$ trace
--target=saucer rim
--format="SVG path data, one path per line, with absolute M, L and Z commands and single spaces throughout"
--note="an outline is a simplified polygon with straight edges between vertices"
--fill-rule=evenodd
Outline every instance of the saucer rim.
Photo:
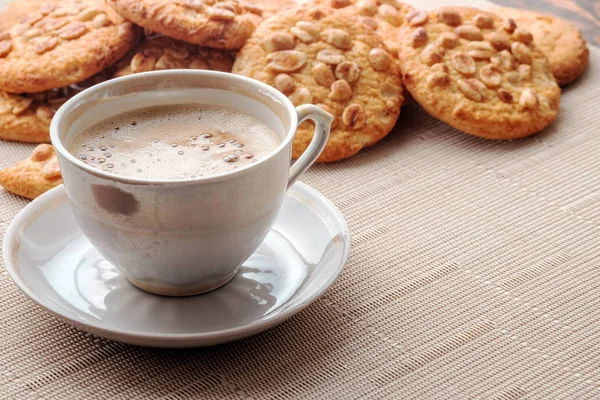
M 14 283 L 28 298 L 61 320 L 81 329 L 110 339 L 134 344 L 143 341 L 157 339 L 163 342 L 174 342 L 182 340 L 192 340 L 197 343 L 208 342 L 223 343 L 224 337 L 235 338 L 240 338 L 264 331 L 288 319 L 303 310 L 319 298 L 337 280 L 349 258 L 351 247 L 351 236 L 347 222 L 340 211 L 330 200 L 317 190 L 302 182 L 297 182 L 285 193 L 287 197 L 290 190 L 296 190 L 307 193 L 312 197 L 320 200 L 319 204 L 332 218 L 339 227 L 345 238 L 342 257 L 329 279 L 303 301 L 295 306 L 286 309 L 272 317 L 231 328 L 211 332 L 199 333 L 157 333 L 141 332 L 118 328 L 90 321 L 77 320 L 65 315 L 51 302 L 44 301 L 31 290 L 20 276 L 11 256 L 13 251 L 16 237 L 21 228 L 30 220 L 31 215 L 37 212 L 37 218 L 46 211 L 39 212 L 40 206 L 63 194 L 64 200 L 68 202 L 67 194 L 62 184 L 50 190 L 28 204 L 15 216 L 6 231 L 2 246 L 4 265 Z

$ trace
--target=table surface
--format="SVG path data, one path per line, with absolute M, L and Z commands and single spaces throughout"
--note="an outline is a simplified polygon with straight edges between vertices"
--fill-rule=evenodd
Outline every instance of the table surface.
M 290 320 L 266 332 L 246 339 L 217 347 L 174 351 L 135 347 L 105 340 L 78 330 L 58 320 L 22 295 L 0 264 L 0 399 L 245 399 L 415 399 L 430 400 L 467 399 L 504 400 L 549 399 L 600 399 L 600 134 L 600 49 L 591 47 L 590 66 L 582 78 L 564 90 L 558 119 L 545 131 L 527 139 L 509 142 L 491 142 L 463 134 L 436 120 L 417 107 L 404 108 L 397 126 L 382 142 L 343 162 L 311 168 L 301 179 L 326 195 L 347 218 L 352 234 L 351 257 L 338 281 L 320 299 Z M 500 1 L 506 5 L 541 8 L 577 21 L 590 41 L 597 37 L 597 1 Z M 0 189 L 0 241 L 15 214 L 28 203 Z M 32 145 L 0 142 L 0 169 L 14 163 L 31 153 Z M 451 4 L 486 7 L 491 5 L 481 0 L 406 0 L 419 8 Z
M 578 25 L 587 41 L 598 46 L 600 45 L 600 0 L 495 0 L 496 3 L 506 6 L 529 9 L 552 14 L 560 16 L 573 22 Z

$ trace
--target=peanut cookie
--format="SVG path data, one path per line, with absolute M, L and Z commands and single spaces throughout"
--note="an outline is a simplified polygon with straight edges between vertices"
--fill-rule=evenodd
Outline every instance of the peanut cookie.
M 13 166 L 0 171 L 0 185 L 8 191 L 25 198 L 34 199 L 54 187 L 62 184 L 62 180 L 57 157 L 52 146 L 48 144 L 41 144 L 36 147 L 29 158 L 20 162 Z
M 407 14 L 415 10 L 412 6 L 396 0 L 315 0 L 315 4 L 325 4 L 332 8 L 337 9 L 348 8 L 358 15 L 358 19 L 363 23 L 377 32 L 383 40 L 388 49 L 393 55 L 397 55 L 398 37 L 398 28 L 405 23 Z
M 262 14 L 262 8 L 252 3 L 235 0 L 107 0 L 108 4 L 124 17 L 147 29 L 184 41 L 221 49 L 239 49 L 255 29 L 255 25 Z
M 60 90 L 30 94 L 16 95 L 3 92 L 0 92 L 0 139 L 34 143 L 49 142 L 49 125 L 53 116 L 57 109 L 63 101 Z M 62 101 L 53 106 L 49 103 L 48 96 L 56 96 L 52 100 Z
M 68 99 L 86 88 L 106 80 L 109 76 L 109 71 L 104 71 L 87 80 L 64 88 L 35 93 L 17 95 L 4 92 L 0 92 L 0 139 L 34 143 L 49 142 L 49 127 L 53 116 L 60 106 L 65 103 Z
M 560 89 L 551 73 L 547 59 L 534 45 L 531 33 L 520 27 L 511 19 L 503 19 L 493 14 L 470 8 L 441 8 L 430 12 L 416 11 L 407 17 L 408 24 L 402 28 L 400 35 L 399 59 L 405 85 L 416 101 L 435 117 L 464 132 L 490 139 L 513 139 L 527 136 L 540 131 L 555 119 L 559 107 Z
M 563 19 L 550 15 L 518 9 L 500 7 L 489 10 L 505 18 L 513 18 L 519 26 L 531 32 L 536 47 L 545 54 L 549 61 L 552 72 L 560 86 L 564 86 L 574 81 L 583 73 L 589 62 L 589 51 L 586 42 L 576 25 Z
M 0 32 L 11 29 L 10 28 L 19 21 L 23 18 L 37 12 L 42 4 L 42 0 L 13 0 L 7 7 L 0 12 Z
M 9 32 L 0 33 L 0 89 L 12 93 L 37 92 L 65 86 L 82 81 L 101 71 L 121 58 L 137 43 L 141 31 L 129 21 L 116 25 L 107 17 L 103 0 L 67 0 L 62 1 L 45 2 L 38 11 L 12 27 Z
M 231 72 L 235 56 L 228 50 L 214 49 L 179 41 L 162 35 L 151 35 L 144 38 L 142 42 L 126 57 L 117 63 L 115 77 L 125 76 L 134 73 L 168 69 L 200 69 L 227 72 Z
M 287 11 L 298 7 L 307 2 L 303 0 L 253 0 L 254 3 L 261 7 L 264 11 L 262 17 L 267 18 L 271 16 L 280 12 Z
M 349 157 L 386 136 L 393 127 L 399 115 L 402 101 L 402 83 L 396 62 L 385 48 L 381 38 L 371 29 L 357 22 L 355 14 L 320 7 L 318 8 L 298 9 L 276 15 L 263 22 L 241 50 L 234 64 L 233 72 L 259 80 L 273 86 L 285 94 L 297 106 L 303 104 L 315 104 L 335 116 L 329 141 L 318 161 L 329 162 Z M 294 139 L 293 156 L 297 158 L 303 153 L 312 139 L 313 127 L 311 123 L 303 123 L 298 129 Z

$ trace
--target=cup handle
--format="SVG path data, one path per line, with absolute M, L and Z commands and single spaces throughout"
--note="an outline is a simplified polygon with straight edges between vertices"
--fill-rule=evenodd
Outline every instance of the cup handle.
M 309 118 L 315 122 L 315 129 L 313 137 L 309 145 L 301 157 L 297 159 L 290 169 L 288 184 L 288 189 L 294 184 L 301 174 L 305 172 L 317 159 L 324 149 L 328 141 L 331 125 L 333 121 L 333 116 L 327 112 L 316 106 L 312 105 L 300 105 L 296 110 L 298 117 L 298 126 Z

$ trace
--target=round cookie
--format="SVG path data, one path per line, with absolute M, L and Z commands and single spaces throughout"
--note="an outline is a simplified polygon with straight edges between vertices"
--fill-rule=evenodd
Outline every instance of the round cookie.
M 146 37 L 129 55 L 117 63 L 115 77 L 125 76 L 134 73 L 168 69 L 199 69 L 226 72 L 231 72 L 235 56 L 228 50 L 214 49 L 179 41 L 165 36 L 155 34 Z
M 559 85 L 564 86 L 574 81 L 583 73 L 589 62 L 589 51 L 585 40 L 576 25 L 563 19 L 551 15 L 518 9 L 500 7 L 489 10 L 505 18 L 513 18 L 519 27 L 525 28 L 532 33 L 536 47 L 545 54 L 549 61 L 551 70 Z
M 335 9 L 343 9 L 347 8 L 357 15 L 359 20 L 366 25 L 376 31 L 383 40 L 387 48 L 393 55 L 397 55 L 398 37 L 398 28 L 405 23 L 407 14 L 415 10 L 412 6 L 396 0 L 315 0 L 315 4 L 323 4 Z
M 351 13 L 320 8 L 298 9 L 277 15 L 263 22 L 241 50 L 234 64 L 233 72 L 259 80 L 273 86 L 288 96 L 295 106 L 313 103 L 335 116 L 329 141 L 318 162 L 330 162 L 349 157 L 386 136 L 393 127 L 399 115 L 402 101 L 402 84 L 396 62 L 385 48 L 381 38 L 372 30 L 356 21 L 356 16 Z M 299 126 L 294 139 L 293 155 L 296 159 L 304 152 L 312 139 L 314 127 L 312 123 L 306 122 Z
M 49 127 L 53 116 L 60 106 L 65 103 L 68 99 L 86 88 L 108 79 L 108 71 L 104 71 L 87 80 L 64 88 L 35 93 L 17 95 L 4 92 L 0 92 L 0 139 L 34 143 L 49 142 Z
M 403 27 L 400 36 L 399 58 L 405 86 L 415 100 L 433 116 L 466 133 L 490 139 L 513 139 L 527 136 L 540 131 L 554 120 L 558 112 L 560 97 L 560 89 L 551 73 L 547 59 L 534 45 L 531 33 L 517 26 L 514 20 L 507 19 L 475 9 L 458 7 L 434 10 L 430 12 L 416 11 L 407 17 L 408 24 Z
M 262 14 L 262 8 L 252 3 L 235 0 L 107 0 L 108 4 L 114 8 L 119 14 L 141 26 L 150 30 L 184 41 L 210 47 L 224 49 L 239 49 L 254 30 L 255 26 Z
M 19 93 L 37 92 L 65 86 L 82 81 L 105 69 L 124 56 L 138 41 L 141 30 L 128 21 L 117 25 L 106 16 L 104 0 L 66 0 L 45 3 L 33 14 L 11 28 L 8 32 L 0 33 L 0 89 L 8 92 Z

